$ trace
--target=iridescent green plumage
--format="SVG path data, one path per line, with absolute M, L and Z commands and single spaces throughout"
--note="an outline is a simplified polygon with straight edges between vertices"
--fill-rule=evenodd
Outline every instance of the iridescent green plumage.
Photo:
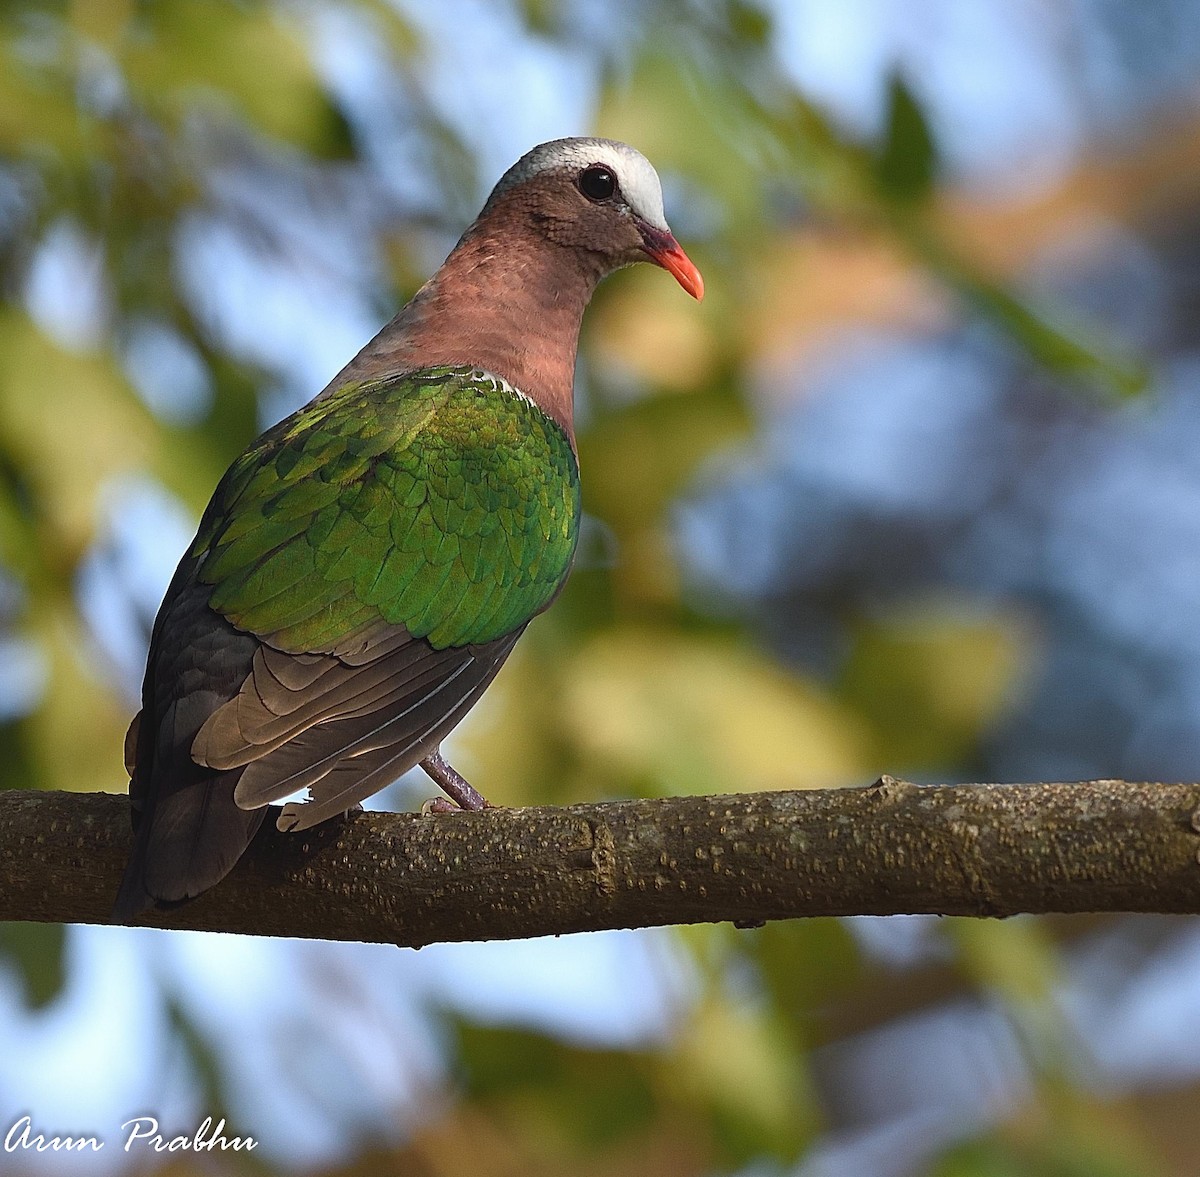
M 238 627 L 289 653 L 332 651 L 351 632 L 381 620 L 441 648 L 492 641 L 522 625 L 551 603 L 569 569 L 579 529 L 579 480 L 574 454 L 565 433 L 537 407 L 496 378 L 469 368 L 442 368 L 340 388 L 269 432 L 231 467 L 212 501 L 192 549 L 201 582 L 213 586 L 209 604 Z

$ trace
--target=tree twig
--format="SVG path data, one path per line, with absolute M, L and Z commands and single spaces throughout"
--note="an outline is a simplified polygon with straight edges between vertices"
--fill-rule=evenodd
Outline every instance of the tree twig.
M 295 835 L 266 828 L 226 882 L 181 908 L 146 916 L 147 925 L 282 936 L 388 942 L 414 947 L 438 941 L 502 939 L 601 929 L 719 921 L 750 923 L 803 916 L 924 912 L 976 916 L 1089 911 L 1200 912 L 1200 784 L 1145 784 L 1111 781 L 1064 784 L 917 786 L 887 778 L 868 788 L 673 798 L 443 815 L 363 814 Z M 0 919 L 105 923 L 130 843 L 127 800 L 111 795 L 13 791 L 0 793 Z

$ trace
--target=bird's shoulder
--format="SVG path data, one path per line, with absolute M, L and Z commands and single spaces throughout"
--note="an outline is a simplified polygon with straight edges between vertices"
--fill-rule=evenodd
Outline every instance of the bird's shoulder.
M 559 425 L 499 378 L 471 368 L 437 368 L 337 388 L 306 406 L 268 432 L 233 464 L 214 496 L 191 551 L 198 581 L 213 587 L 209 604 L 237 627 L 264 636 L 284 650 L 336 649 L 346 633 L 382 620 L 441 645 L 488 641 L 524 622 L 552 600 L 573 559 L 580 510 L 578 472 L 571 442 Z
M 336 488 L 379 475 L 388 476 L 387 468 L 429 470 L 429 464 L 459 463 L 465 476 L 510 466 L 507 472 L 514 481 L 522 481 L 521 459 L 544 459 L 548 451 L 552 467 L 569 474 L 575 465 L 572 445 L 565 432 L 536 405 L 500 378 L 470 366 L 421 369 L 375 380 L 350 382 L 327 392 L 267 430 L 231 464 L 213 496 L 194 549 L 203 550 L 212 530 L 240 507 L 245 510 L 281 494 L 320 495 L 313 485 L 314 478 L 327 488 Z

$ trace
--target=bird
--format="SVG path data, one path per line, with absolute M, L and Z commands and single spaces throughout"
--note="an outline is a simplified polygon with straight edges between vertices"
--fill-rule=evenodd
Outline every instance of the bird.
M 316 397 L 258 437 L 224 473 L 174 574 L 152 628 L 139 710 L 125 738 L 134 842 L 112 911 L 117 922 L 185 903 L 222 881 L 248 847 L 271 805 L 301 792 L 278 811 L 277 828 L 300 832 L 345 813 L 419 763 L 446 795 L 434 808 L 476 810 L 489 804 L 441 755 L 440 744 L 484 693 L 531 620 L 555 601 L 572 566 L 580 524 L 580 482 L 573 425 L 574 370 L 582 315 L 600 279 L 624 266 L 649 260 L 666 270 L 698 301 L 703 295 L 703 277 L 667 227 L 660 179 L 645 155 L 615 140 L 577 136 L 536 145 L 504 173 L 441 267 Z

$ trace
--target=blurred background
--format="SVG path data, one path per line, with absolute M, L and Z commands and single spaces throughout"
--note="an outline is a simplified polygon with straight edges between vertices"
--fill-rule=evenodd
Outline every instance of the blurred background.
M 451 759 L 496 802 L 513 805 L 646 795 L 865 784 L 884 771 L 918 780 L 1193 779 L 1200 770 L 1200 10 L 1191 0 L 604 0 L 85 1 L 0 6 L 0 785 L 124 792 L 121 751 L 160 594 L 223 467 L 261 429 L 315 394 L 441 260 L 503 170 L 538 140 L 594 132 L 635 143 L 661 171 L 670 223 L 707 278 L 702 306 L 647 266 L 606 282 L 585 322 L 577 395 L 587 528 L 573 580 L 451 743 Z M 1192 1177 L 1200 1168 L 1200 928 L 1193 919 L 1105 916 L 977 922 L 921 917 L 721 926 L 411 950 L 101 928 L 0 924 L 0 1128 L 29 1113 L 38 1131 L 103 1137 L 101 1154 L 0 1157 L 4 1174 L 235 1173 L 809 1177 Z M 141 1113 L 189 1135 L 206 1115 L 261 1143 L 250 1156 L 124 1154 L 120 1124 Z M 402 809 L 430 793 L 417 779 L 375 800 Z

